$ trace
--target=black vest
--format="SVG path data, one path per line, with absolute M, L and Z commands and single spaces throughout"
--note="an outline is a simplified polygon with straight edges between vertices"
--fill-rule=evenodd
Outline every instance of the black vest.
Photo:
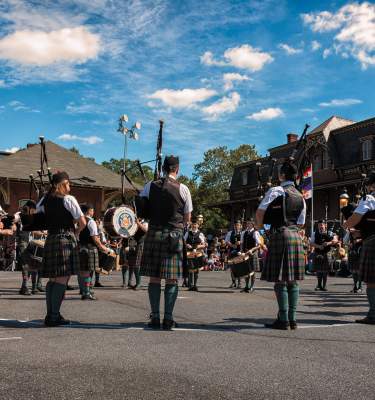
M 150 206 L 150 225 L 155 226 L 162 226 L 183 229 L 184 201 L 180 194 L 180 183 L 170 178 L 163 178 L 159 180 L 151 183 L 149 196 Z
M 233 244 L 237 244 L 236 243 L 237 242 L 241 240 L 241 232 L 237 232 L 236 234 L 235 230 L 232 230 L 230 238 L 230 242 Z M 240 246 L 238 244 L 237 246 L 237 248 L 238 252 L 240 250 Z
M 315 238 L 314 242 L 319 245 L 321 245 L 325 242 L 330 242 L 333 238 L 334 237 L 332 233 L 330 232 L 320 233 L 319 230 L 316 230 L 315 233 Z M 319 254 L 324 254 L 328 253 L 331 249 L 332 246 L 326 246 L 323 250 L 315 248 L 315 252 Z
M 47 230 L 52 232 L 57 230 L 66 229 L 74 229 L 74 221 L 73 217 L 69 211 L 65 208 L 63 203 L 64 199 L 63 197 L 49 195 L 43 203 L 44 207 L 46 220 Z
M 190 245 L 194 248 L 198 248 L 196 247 L 201 244 L 201 241 L 199 237 L 200 233 L 199 229 L 197 232 L 193 232 L 190 230 L 187 238 L 186 243 Z
M 246 230 L 244 233 L 243 242 L 243 249 L 246 251 L 251 249 L 257 246 L 257 243 L 255 237 L 255 233 L 256 231 L 254 230 L 250 232 Z
M 271 225 L 271 228 L 280 228 L 280 227 L 296 225 L 299 217 L 304 207 L 304 202 L 302 194 L 296 189 L 294 185 L 283 186 L 284 193 L 285 191 L 285 196 L 278 196 L 268 207 L 265 214 L 263 223 Z
M 89 230 L 88 225 L 87 225 L 91 218 L 85 217 L 87 223 L 84 229 L 80 232 L 79 237 L 79 242 L 83 245 L 91 244 L 96 245 L 91 235 Z

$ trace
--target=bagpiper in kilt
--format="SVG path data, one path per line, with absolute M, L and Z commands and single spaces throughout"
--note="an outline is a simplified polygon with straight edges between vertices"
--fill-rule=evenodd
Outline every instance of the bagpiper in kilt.
M 229 259 L 233 258 L 237 256 L 241 250 L 242 225 L 241 221 L 237 220 L 234 224 L 233 230 L 227 232 L 225 239 L 225 242 L 228 248 L 228 257 Z M 241 288 L 241 278 L 237 278 L 237 285 L 236 283 L 236 279 L 233 274 L 231 269 L 231 278 L 232 282 L 229 288 Z
M 206 247 L 206 240 L 204 234 L 199 230 L 199 226 L 197 217 L 193 217 L 191 222 L 191 226 L 189 230 L 185 235 L 184 238 L 187 248 L 187 259 L 189 275 L 188 276 L 188 283 L 189 291 L 198 291 L 197 283 L 200 269 L 203 265 L 204 261 L 204 255 L 203 251 Z
M 332 268 L 332 247 L 338 243 L 338 239 L 336 235 L 332 232 L 327 230 L 327 226 L 324 220 L 319 220 L 317 229 L 314 232 L 311 238 L 311 244 L 314 248 L 313 270 L 316 272 L 318 282 L 315 290 L 327 291 L 327 281 L 328 275 Z
M 255 224 L 253 220 L 248 220 L 246 222 L 247 228 L 242 232 L 241 239 L 241 247 L 242 253 L 248 253 L 251 249 L 252 251 L 249 255 L 249 275 L 245 277 L 245 288 L 240 292 L 249 293 L 254 290 L 256 276 L 255 273 L 260 271 L 259 257 L 258 248 L 261 243 L 260 234 L 255 228 Z
M 69 175 L 65 172 L 58 172 L 52 176 L 52 187 L 49 193 L 41 199 L 37 206 L 37 211 L 44 212 L 48 234 L 45 244 L 43 261 L 41 271 L 41 275 L 49 279 L 46 288 L 46 296 L 47 314 L 45 320 L 45 326 L 56 326 L 69 324 L 71 322 L 64 319 L 60 313 L 61 304 L 64 298 L 67 283 L 70 277 L 78 272 L 80 263 L 78 243 L 76 237 L 85 226 L 86 224 L 83 214 L 75 197 L 69 195 L 70 190 Z M 78 221 L 79 228 L 75 231 L 74 221 Z
M 348 259 L 349 269 L 352 274 L 353 282 L 353 288 L 350 292 L 355 293 L 362 292 L 362 281 L 359 275 L 360 256 L 362 244 L 362 239 L 358 236 L 358 232 L 350 232 L 348 238 L 349 242 Z
M 170 330 L 176 325 L 173 319 L 173 311 L 178 293 L 178 279 L 182 276 L 183 260 L 183 230 L 184 224 L 189 222 L 192 209 L 192 203 L 189 189 L 184 185 L 179 183 L 176 179 L 179 169 L 179 158 L 172 156 L 168 156 L 164 158 L 163 169 L 165 177 L 146 184 L 140 196 L 147 199 L 149 222 L 149 229 L 145 237 L 140 271 L 141 275 L 150 277 L 148 288 L 149 299 L 151 307 L 151 320 L 148 326 L 154 329 L 160 328 L 160 312 L 161 278 L 166 280 L 164 295 L 165 301 L 163 329 Z
M 294 182 L 297 171 L 296 165 L 289 161 L 282 163 L 279 174 L 280 186 L 269 189 L 259 206 L 256 215 L 257 226 L 261 227 L 267 218 L 267 210 L 272 213 L 271 229 L 272 233 L 269 240 L 268 253 L 260 279 L 275 283 L 274 289 L 279 309 L 277 319 L 271 324 L 266 324 L 266 327 L 285 330 L 297 328 L 296 317 L 297 306 L 299 297 L 299 286 L 297 281 L 304 279 L 305 267 L 304 253 L 302 239 L 298 232 L 300 226 L 305 224 L 306 206 L 303 196 L 295 187 Z
M 369 305 L 369 309 L 366 317 L 355 321 L 358 323 L 370 324 L 375 325 L 375 222 L 373 217 L 372 219 L 368 221 L 366 228 L 361 228 L 362 244 L 360 255 L 359 268 L 359 278 L 366 282 L 367 286 L 366 292 Z M 375 210 L 375 170 L 372 170 L 367 177 L 365 183 L 368 195 L 364 198 L 361 199 L 353 214 L 344 224 L 344 228 L 355 228 L 357 224 L 361 222 L 365 215 L 369 213 L 374 214 Z

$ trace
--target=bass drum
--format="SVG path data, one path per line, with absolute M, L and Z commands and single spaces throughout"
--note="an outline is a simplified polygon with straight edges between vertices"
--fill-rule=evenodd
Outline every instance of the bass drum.
M 110 237 L 115 238 L 128 238 L 134 235 L 137 231 L 138 227 L 136 221 L 136 216 L 134 212 L 130 207 L 124 206 L 110 208 L 106 211 L 103 220 L 103 225 L 104 229 Z

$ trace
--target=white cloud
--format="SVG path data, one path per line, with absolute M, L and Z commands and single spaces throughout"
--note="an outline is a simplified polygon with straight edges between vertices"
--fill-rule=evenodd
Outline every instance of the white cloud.
M 233 88 L 233 82 L 236 81 L 244 81 L 253 80 L 246 75 L 242 75 L 238 73 L 226 73 L 223 75 L 224 85 L 224 89 L 225 91 L 229 90 Z
M 82 142 L 86 144 L 93 145 L 103 142 L 103 139 L 97 136 L 91 136 L 85 137 L 76 135 L 68 134 L 63 134 L 58 137 L 58 139 L 62 141 L 78 141 Z
M 328 102 L 323 102 L 319 104 L 319 106 L 324 107 L 338 107 L 354 105 L 363 103 L 362 102 L 362 101 L 363 100 L 347 98 L 349 99 L 334 99 Z
M 314 39 L 311 43 L 311 47 L 312 51 L 316 51 L 321 48 L 322 44 L 315 40 Z
M 292 48 L 294 47 L 289 46 L 289 45 L 284 43 L 280 43 L 278 47 L 283 50 L 286 54 L 290 55 L 294 55 L 302 52 L 302 49 Z
M 26 105 L 22 102 L 17 100 L 13 100 L 8 103 L 8 107 L 9 106 L 15 111 L 23 111 L 27 112 L 40 113 L 40 110 L 34 109 Z
M 70 102 L 66 107 L 65 109 L 67 113 L 72 114 L 106 114 L 108 113 L 104 111 L 99 108 L 97 104 L 82 104 L 78 105 L 73 102 Z
M 332 51 L 331 49 L 327 48 L 328 49 L 324 49 L 323 54 L 323 58 L 325 59 L 329 57 L 331 55 Z
M 280 117 L 284 115 L 283 111 L 279 108 L 266 108 L 268 109 L 263 109 L 260 111 L 252 114 L 246 117 L 248 119 L 257 121 L 261 121 L 274 119 Z
M 13 148 L 8 148 L 4 150 L 5 152 L 14 153 L 15 153 L 19 150 L 21 149 L 18 147 L 11 147 Z
M 203 113 L 207 115 L 209 120 L 215 120 L 222 115 L 227 113 L 231 113 L 235 112 L 240 102 L 241 96 L 236 92 L 232 92 L 229 96 L 225 96 L 216 102 L 202 109 Z
M 259 49 L 246 44 L 239 47 L 230 48 L 225 51 L 223 56 L 226 61 L 219 61 L 214 59 L 212 52 L 206 52 L 201 58 L 201 63 L 209 66 L 213 65 L 220 66 L 232 66 L 241 69 L 246 69 L 252 72 L 260 71 L 267 63 L 273 62 L 273 57 L 269 53 L 263 52 Z
M 67 62 L 80 64 L 94 58 L 98 55 L 100 47 L 99 42 L 99 36 L 88 31 L 86 27 L 81 26 L 74 28 L 66 28 L 59 30 L 47 32 L 25 30 L 12 33 L 4 37 L 0 41 L 0 59 L 4 59 L 19 64 L 27 65 L 46 66 L 58 62 Z
M 199 103 L 204 101 L 216 95 L 216 91 L 204 88 L 198 89 L 185 89 L 179 90 L 165 89 L 159 90 L 150 95 L 147 96 L 147 98 L 159 100 L 165 105 L 174 108 L 190 108 L 195 106 Z M 147 104 L 152 107 L 155 105 L 152 101 Z
M 363 69 L 375 64 L 375 5 L 367 1 L 362 3 L 354 3 L 348 4 L 340 8 L 337 12 L 333 13 L 326 11 L 316 13 L 302 14 L 302 18 L 305 24 L 309 26 L 315 32 L 321 32 L 338 31 L 333 39 L 336 46 L 336 52 L 344 57 L 350 55 L 359 61 Z
M 317 111 L 315 109 L 309 108 L 302 108 L 301 111 L 305 112 L 309 112 L 309 113 Z

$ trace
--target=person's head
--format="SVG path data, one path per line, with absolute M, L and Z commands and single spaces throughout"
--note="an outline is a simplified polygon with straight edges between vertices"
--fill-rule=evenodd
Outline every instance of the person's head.
M 237 231 L 240 231 L 242 227 L 242 224 L 240 220 L 237 220 L 234 225 L 234 229 Z
M 199 229 L 199 225 L 197 217 L 192 217 L 191 222 L 191 230 L 193 231 L 197 231 Z
M 62 195 L 66 195 L 70 193 L 70 183 L 68 174 L 64 171 L 62 171 L 56 173 L 52 175 L 52 184 L 53 190 L 52 188 L 53 193 Z
M 22 213 L 25 214 L 34 214 L 36 211 L 36 203 L 32 200 L 27 200 L 25 204 L 23 206 L 21 210 Z
M 91 217 L 93 217 L 95 212 L 94 207 L 93 205 L 89 203 L 85 203 L 85 204 L 80 205 L 82 211 L 84 215 Z
M 321 231 L 326 231 L 326 226 L 327 228 L 325 221 L 323 220 L 319 220 L 318 223 L 318 229 Z
M 251 220 L 247 220 L 246 223 L 246 228 L 251 230 L 251 229 L 255 228 L 255 223 L 254 221 L 250 219 Z
M 168 155 L 170 156 L 166 156 L 163 163 L 163 170 L 166 175 L 172 174 L 173 175 L 177 176 L 177 175 L 179 171 L 179 158 L 178 156 Z
M 368 175 L 365 182 L 368 193 L 369 191 L 370 193 L 375 191 L 375 170 L 372 170 Z
M 297 173 L 297 168 L 295 164 L 291 161 L 290 160 L 286 160 L 281 166 L 279 172 L 279 178 L 280 182 L 287 181 L 293 181 L 296 179 Z
M 197 217 L 197 223 L 201 226 L 203 225 L 204 219 L 203 215 L 201 214 L 200 213 Z

